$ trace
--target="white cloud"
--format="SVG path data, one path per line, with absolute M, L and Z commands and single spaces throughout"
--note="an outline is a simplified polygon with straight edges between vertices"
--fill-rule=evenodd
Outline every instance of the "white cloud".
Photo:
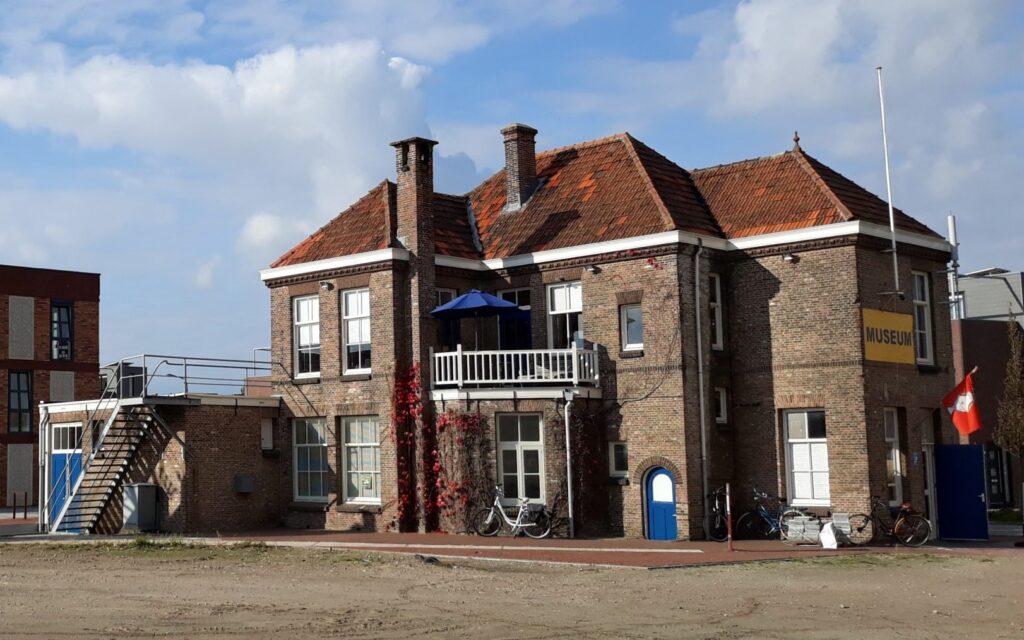
M 221 255 L 217 254 L 202 262 L 198 266 L 194 275 L 194 283 L 197 288 L 205 290 L 211 289 L 214 285 L 214 272 L 220 265 L 222 261 Z
M 236 242 L 236 250 L 241 254 L 263 257 L 271 256 L 284 250 L 302 235 L 310 233 L 315 227 L 310 221 L 292 217 L 260 212 L 247 217 Z

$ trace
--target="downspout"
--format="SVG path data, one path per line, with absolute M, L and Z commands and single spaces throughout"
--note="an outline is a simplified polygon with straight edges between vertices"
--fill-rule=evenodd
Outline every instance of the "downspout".
M 565 418 L 566 467 L 568 518 L 569 535 L 570 539 L 574 538 L 574 517 L 573 494 L 572 469 L 570 425 L 570 420 L 573 400 L 576 392 L 572 390 L 566 390 L 564 393 L 565 404 L 564 408 Z
M 706 498 L 708 494 L 707 439 L 706 428 L 706 418 L 702 328 L 701 275 L 700 260 L 704 253 L 704 247 L 702 239 L 698 238 L 698 246 L 694 256 L 694 309 L 696 332 L 696 342 L 698 385 L 698 398 L 700 426 L 702 497 L 705 536 L 708 528 L 708 506 Z

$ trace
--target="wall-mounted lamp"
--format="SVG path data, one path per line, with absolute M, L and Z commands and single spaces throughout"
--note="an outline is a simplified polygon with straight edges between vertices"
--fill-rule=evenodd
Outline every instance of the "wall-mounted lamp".
M 588 265 L 584 267 L 584 271 L 591 274 L 598 274 L 601 272 L 601 268 L 596 265 Z
M 795 264 L 799 262 L 801 258 L 797 255 L 792 253 L 788 253 L 783 256 L 784 262 L 791 264 Z
M 334 286 L 331 282 L 326 280 L 319 281 L 319 286 L 320 290 L 324 291 L 328 291 L 333 290 Z

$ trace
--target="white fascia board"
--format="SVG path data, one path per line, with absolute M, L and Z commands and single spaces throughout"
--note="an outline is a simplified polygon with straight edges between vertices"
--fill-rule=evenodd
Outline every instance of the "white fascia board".
M 726 240 L 678 231 L 669 231 L 660 233 L 568 247 L 481 261 L 472 259 L 439 255 L 435 257 L 435 265 L 478 271 L 489 271 L 592 256 L 625 251 L 641 249 L 669 244 L 697 244 L 701 241 L 709 248 L 725 250 L 729 248 Z
M 702 241 L 707 248 L 727 251 L 748 249 L 853 235 L 866 235 L 888 239 L 890 235 L 889 227 L 861 221 L 852 221 L 788 231 L 758 235 L 730 240 L 675 231 L 543 251 L 497 259 L 479 260 L 440 255 L 435 256 L 435 265 L 475 271 L 489 271 L 646 248 L 668 244 L 688 244 L 695 245 Z M 948 252 L 951 246 L 943 239 L 897 229 L 897 242 Z
M 408 260 L 409 254 L 407 250 L 398 248 L 390 248 L 337 257 L 315 261 L 261 270 L 260 277 L 263 281 L 309 274 L 389 260 Z
M 117 403 L 117 398 L 99 399 L 70 401 L 55 403 L 40 403 L 41 407 L 45 409 L 47 413 L 52 414 L 96 411 L 94 410 L 107 411 L 113 409 Z
M 564 398 L 565 387 L 541 387 L 543 388 L 507 389 L 460 389 L 456 388 L 448 389 L 435 389 L 431 391 L 431 401 L 510 400 L 537 399 L 548 399 L 555 400 Z M 569 387 L 576 392 L 577 397 L 586 398 L 602 398 L 602 392 L 600 388 L 592 387 Z

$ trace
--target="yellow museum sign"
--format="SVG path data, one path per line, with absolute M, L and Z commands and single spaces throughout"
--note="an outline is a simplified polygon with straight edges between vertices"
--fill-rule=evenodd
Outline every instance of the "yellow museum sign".
M 912 364 L 916 362 L 914 343 L 913 318 L 910 314 L 903 314 L 863 308 L 863 334 L 865 359 L 871 361 Z

